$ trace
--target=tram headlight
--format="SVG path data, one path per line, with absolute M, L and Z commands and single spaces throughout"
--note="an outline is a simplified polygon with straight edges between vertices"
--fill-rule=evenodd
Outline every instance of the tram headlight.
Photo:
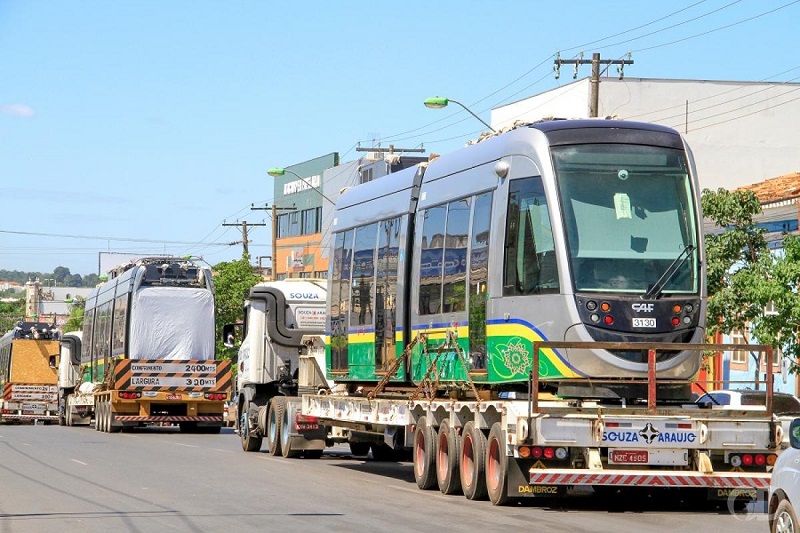
M 587 301 L 586 306 L 587 310 L 591 311 L 595 311 L 597 308 L 597 302 L 592 300 L 588 300 L 590 301 Z
M 590 318 L 592 321 L 593 322 L 599 322 L 600 318 L 598 314 L 595 313 L 590 316 Z
M 692 304 L 686 304 L 684 308 L 684 309 L 686 313 L 691 314 L 694 310 L 694 308 Z

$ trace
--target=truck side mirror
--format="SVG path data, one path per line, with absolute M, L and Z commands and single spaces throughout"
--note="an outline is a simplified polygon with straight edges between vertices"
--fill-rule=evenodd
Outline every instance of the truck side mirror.
M 800 418 L 796 418 L 791 422 L 789 431 L 790 445 L 796 449 L 800 449 Z
M 223 326 L 222 333 L 222 342 L 225 347 L 232 348 L 237 348 L 236 329 L 237 324 L 227 324 Z

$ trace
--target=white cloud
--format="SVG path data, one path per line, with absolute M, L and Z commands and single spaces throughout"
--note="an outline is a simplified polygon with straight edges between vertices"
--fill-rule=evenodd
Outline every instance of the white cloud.
M 25 104 L 0 104 L 0 113 L 26 118 L 33 116 L 35 113 L 32 107 Z

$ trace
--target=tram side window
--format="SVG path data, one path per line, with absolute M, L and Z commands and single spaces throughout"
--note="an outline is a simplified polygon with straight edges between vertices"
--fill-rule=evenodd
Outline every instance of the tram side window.
M 469 325 L 470 365 L 472 369 L 486 369 L 486 299 L 488 292 L 489 237 L 490 232 L 492 192 L 476 196 L 473 216 L 470 251 L 469 296 Z
M 511 181 L 510 186 L 507 213 L 504 277 L 504 295 L 518 295 L 558 293 L 559 285 L 556 259 L 548 206 L 540 176 Z
M 352 284 L 352 312 L 351 325 L 365 326 L 373 324 L 373 291 L 375 275 L 375 253 L 377 234 L 377 224 L 356 228 L 355 237 Z
M 124 354 L 125 345 L 125 326 L 127 319 L 127 308 L 128 294 L 118 296 L 115 300 L 112 331 L 112 355 Z
M 85 363 L 91 361 L 94 351 L 92 337 L 94 331 L 96 308 L 93 307 L 86 312 L 84 317 L 83 334 L 83 348 L 81 351 L 81 361 Z
M 467 198 L 448 203 L 448 207 L 443 268 L 443 313 L 466 311 L 466 274 L 470 216 L 472 198 Z
M 442 278 L 446 215 L 447 205 L 442 205 L 435 207 L 429 208 L 420 214 L 422 221 L 422 237 L 420 262 L 419 315 L 438 314 L 441 310 Z
M 336 240 L 331 285 L 333 289 L 331 296 L 332 300 L 331 313 L 331 370 L 340 370 L 348 368 L 348 353 L 347 349 L 348 333 L 348 318 L 350 310 L 350 289 L 353 235 L 353 230 L 336 234 Z
M 376 323 L 375 327 L 376 369 L 385 369 L 395 357 L 395 343 L 397 278 L 400 236 L 400 232 L 402 217 L 381 222 L 380 226 L 376 274 L 376 285 L 375 308 Z

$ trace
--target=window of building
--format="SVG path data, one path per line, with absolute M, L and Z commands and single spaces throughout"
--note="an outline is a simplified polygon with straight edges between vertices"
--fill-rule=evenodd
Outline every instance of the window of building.
M 321 208 L 312 208 L 301 211 L 301 216 L 302 225 L 301 234 L 304 235 L 308 235 L 318 233 L 321 231 L 321 223 L 320 219 L 321 215 Z
M 731 344 L 744 345 L 749 344 L 749 327 L 746 326 L 744 329 L 735 329 L 730 333 Z M 749 353 L 746 349 L 732 351 L 731 358 L 731 363 L 747 365 Z

